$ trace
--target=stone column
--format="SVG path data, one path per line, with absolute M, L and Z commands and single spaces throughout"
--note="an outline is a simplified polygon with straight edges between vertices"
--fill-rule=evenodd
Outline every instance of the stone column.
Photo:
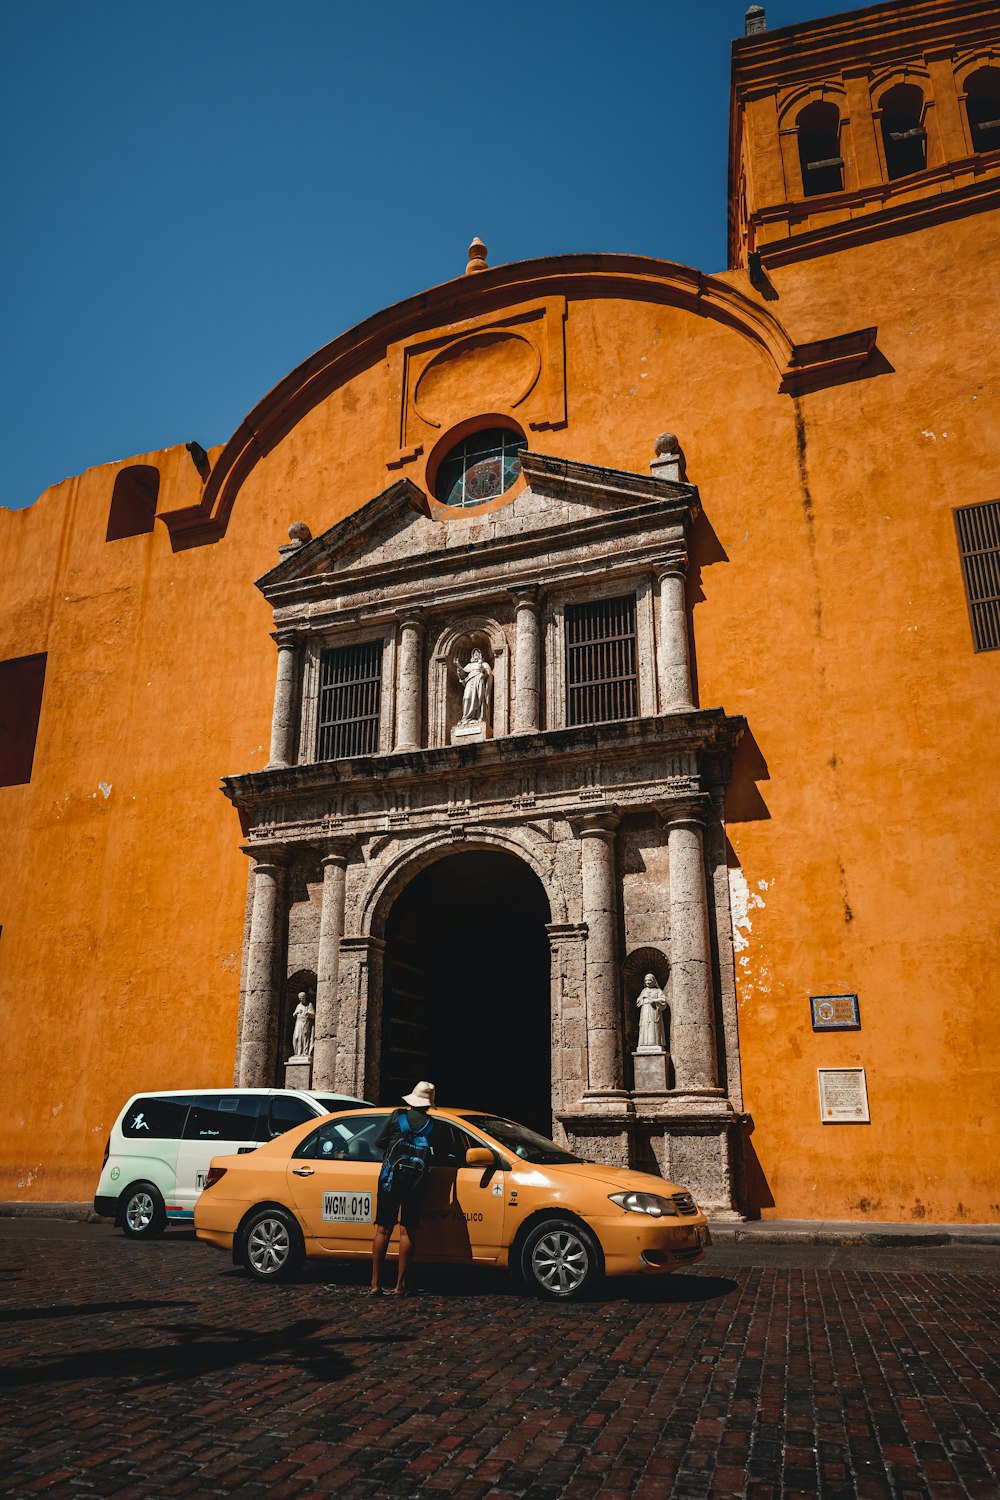
M 718 1094 L 714 1015 L 713 982 L 701 811 L 696 807 L 667 808 L 670 898 L 672 995 L 670 1049 L 674 1067 L 676 1091 Z
M 383 979 L 384 941 L 373 937 L 347 935 L 342 939 L 339 984 L 340 1016 L 335 1084 L 336 1092 L 361 1098 L 375 1098 L 379 1085 Z
M 423 685 L 422 656 L 423 632 L 423 619 L 421 611 L 413 610 L 399 616 L 400 627 L 398 652 L 395 723 L 396 727 L 395 751 L 410 751 L 420 748 L 421 732 Z
M 268 769 L 285 767 L 291 763 L 294 751 L 296 682 L 297 672 L 297 635 L 291 631 L 277 631 L 274 636 L 278 650 L 278 664 L 272 723 L 271 741 Z
M 686 586 L 686 562 L 682 557 L 659 564 L 657 569 L 660 591 L 660 622 L 659 665 L 661 713 L 693 709 L 689 655 Z
M 238 1083 L 240 1087 L 267 1087 L 274 1081 L 270 1076 L 274 1030 L 279 997 L 278 962 L 282 949 L 282 925 L 284 918 L 284 867 L 274 855 L 255 856 L 253 900 L 247 955 L 246 986 L 239 1049 Z
M 313 1089 L 333 1090 L 336 1071 L 338 1016 L 338 990 L 340 943 L 343 935 L 347 865 L 349 842 L 345 840 L 329 843 L 322 858 L 323 882 L 317 964 L 317 983 L 315 1029 L 312 1076 Z
M 515 640 L 513 733 L 529 733 L 539 730 L 540 686 L 540 642 L 538 600 L 538 589 L 531 587 L 514 591 L 516 617 Z
M 588 1074 L 585 1099 L 597 1104 L 628 1099 L 623 1083 L 618 961 L 617 956 L 617 880 L 615 854 L 615 832 L 619 819 L 616 813 L 602 812 L 578 820 L 575 824 L 581 843 L 583 905 L 582 916 L 588 930 L 585 965 Z

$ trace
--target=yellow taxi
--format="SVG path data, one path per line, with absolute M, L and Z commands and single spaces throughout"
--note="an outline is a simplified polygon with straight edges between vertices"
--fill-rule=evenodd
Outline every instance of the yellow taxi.
M 701 1258 L 710 1242 L 707 1220 L 687 1191 L 656 1176 L 583 1160 L 520 1124 L 475 1110 L 435 1108 L 430 1175 L 417 1242 L 416 1262 L 474 1264 L 508 1267 L 541 1297 L 568 1300 L 585 1294 L 604 1275 L 666 1274 Z M 299 1126 L 247 1154 L 214 1157 L 193 1214 L 198 1239 L 224 1249 L 256 1279 L 278 1282 L 296 1273 L 306 1256 L 361 1259 L 370 1255 L 381 1152 L 375 1141 L 392 1111 L 367 1107 Z

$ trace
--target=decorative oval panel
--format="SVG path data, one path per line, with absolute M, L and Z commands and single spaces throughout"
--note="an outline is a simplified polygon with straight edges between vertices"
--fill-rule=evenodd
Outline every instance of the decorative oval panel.
M 512 332 L 499 330 L 477 333 L 458 340 L 437 353 L 420 375 L 414 395 L 414 406 L 421 419 L 435 427 L 447 426 L 476 412 L 499 412 L 516 407 L 532 390 L 541 369 L 541 358 L 538 348 L 529 340 Z

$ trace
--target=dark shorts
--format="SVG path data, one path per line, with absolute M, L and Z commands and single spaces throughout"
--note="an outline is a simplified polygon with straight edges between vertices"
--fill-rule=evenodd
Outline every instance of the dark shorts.
M 399 1219 L 408 1231 L 415 1232 L 418 1226 L 426 1193 L 427 1179 L 425 1174 L 424 1182 L 415 1190 L 403 1191 L 397 1183 L 387 1190 L 379 1183 L 377 1193 L 375 1220 L 376 1225 L 391 1230 Z

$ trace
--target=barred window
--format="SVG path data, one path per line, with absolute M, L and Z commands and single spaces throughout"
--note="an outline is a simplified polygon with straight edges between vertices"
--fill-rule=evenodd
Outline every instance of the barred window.
M 567 693 L 567 721 L 570 726 L 626 719 L 637 715 L 636 600 L 634 594 L 567 607 L 566 615 Z
M 963 574 L 975 650 L 980 651 L 1000 649 L 1000 500 L 955 509 L 955 517 Z
M 378 749 L 382 666 L 382 641 L 375 641 L 329 649 L 323 652 L 321 660 L 318 745 L 317 758 L 322 761 L 376 753 Z

